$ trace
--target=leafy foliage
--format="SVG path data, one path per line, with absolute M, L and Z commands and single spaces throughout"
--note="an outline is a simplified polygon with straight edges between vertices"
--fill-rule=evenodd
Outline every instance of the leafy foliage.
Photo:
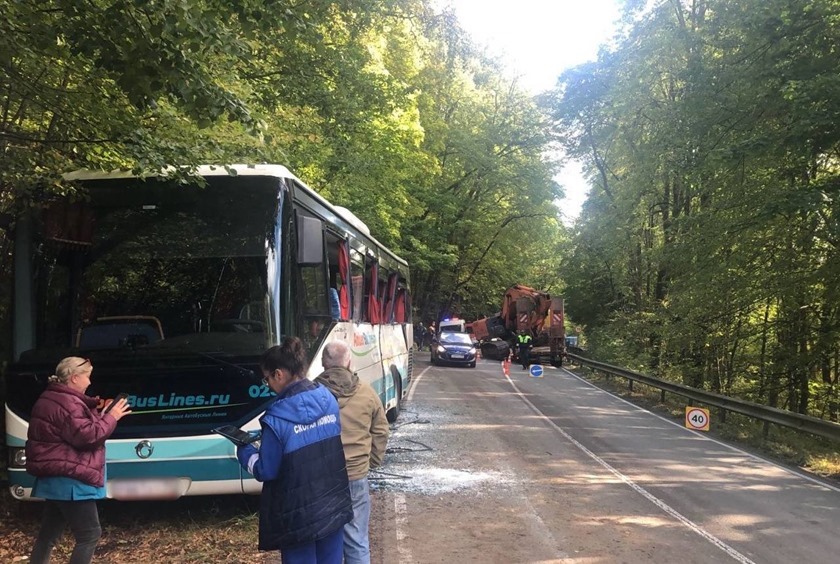
M 644 14 L 628 3 L 628 25 L 614 50 L 602 53 L 598 61 L 566 72 L 560 88 L 545 103 L 553 112 L 558 142 L 586 161 L 594 189 L 574 233 L 567 279 L 570 313 L 590 328 L 590 343 L 626 362 L 654 369 L 689 383 L 806 413 L 838 420 L 838 313 L 836 305 L 838 146 L 838 39 L 839 3 L 830 0 L 749 2 L 710 0 L 698 2 L 664 2 Z
M 518 282 L 559 291 L 559 249 L 565 237 L 554 202 L 563 192 L 552 180 L 557 165 L 547 156 L 551 141 L 545 114 L 504 72 L 473 45 L 450 12 L 437 13 L 423 0 L 357 0 L 294 2 L 283 0 L 132 0 L 114 3 L 101 0 L 44 0 L 23 3 L 6 0 L 0 13 L 0 87 L 3 93 L 0 121 L 0 212 L 42 203 L 50 194 L 68 190 L 61 174 L 79 168 L 102 170 L 128 169 L 142 176 L 176 165 L 185 177 L 198 164 L 277 162 L 285 164 L 334 203 L 351 208 L 377 236 L 411 263 L 415 305 L 426 322 L 447 311 L 468 316 L 494 312 L 506 287 Z

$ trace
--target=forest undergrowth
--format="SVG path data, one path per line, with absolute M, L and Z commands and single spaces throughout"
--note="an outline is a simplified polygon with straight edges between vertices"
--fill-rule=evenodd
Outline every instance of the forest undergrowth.
M 257 550 L 258 496 L 207 496 L 187 497 L 172 501 L 120 502 L 111 500 L 100 502 L 100 519 L 103 533 L 95 554 L 94 561 L 115 564 L 154 563 L 193 563 L 222 562 L 236 564 L 265 564 L 278 561 L 277 553 L 262 553 Z M 11 498 L 7 487 L 4 483 L 0 491 L 0 563 L 26 563 L 38 530 L 43 503 L 37 502 L 20 502 Z M 63 540 L 53 551 L 53 562 L 68 562 L 74 544 L 70 533 L 66 532 Z

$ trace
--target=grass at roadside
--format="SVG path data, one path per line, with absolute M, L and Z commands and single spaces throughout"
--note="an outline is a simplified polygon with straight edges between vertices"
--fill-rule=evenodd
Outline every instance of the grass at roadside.
M 716 409 L 712 408 L 710 434 L 725 441 L 743 446 L 745 450 L 757 453 L 785 464 L 796 466 L 808 472 L 827 478 L 840 481 L 840 449 L 832 442 L 813 435 L 770 424 L 769 433 L 765 436 L 763 423 L 755 419 L 729 412 L 723 418 Z M 588 381 L 625 399 L 661 415 L 682 423 L 685 417 L 685 408 L 690 400 L 671 394 L 666 394 L 664 403 L 661 398 L 659 389 L 635 382 L 631 391 L 625 378 L 610 377 L 579 367 L 567 367 Z
M 128 502 L 106 501 L 100 502 L 100 520 L 104 532 L 97 548 L 94 561 L 116 564 L 139 563 L 200 563 L 219 562 L 245 564 L 261 564 L 280 561 L 276 553 L 261 553 L 257 550 L 258 496 L 204 496 L 171 501 L 147 502 Z M 38 528 L 43 504 L 36 502 L 18 502 L 12 498 L 4 486 L 0 492 L 0 562 L 27 562 Z M 53 561 L 68 561 L 73 545 L 72 537 L 68 531 L 60 545 L 55 548 Z

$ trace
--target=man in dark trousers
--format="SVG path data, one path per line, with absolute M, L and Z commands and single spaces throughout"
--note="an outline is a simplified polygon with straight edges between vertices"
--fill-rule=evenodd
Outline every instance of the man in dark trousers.
M 418 350 L 422 350 L 425 342 L 426 332 L 426 326 L 422 323 L 418 322 L 415 326 L 414 331 L 414 337 L 415 345 Z
M 525 331 L 520 331 L 517 337 L 519 359 L 522 364 L 523 369 L 527 370 L 530 366 L 530 353 L 532 342 L 532 338 L 530 334 Z

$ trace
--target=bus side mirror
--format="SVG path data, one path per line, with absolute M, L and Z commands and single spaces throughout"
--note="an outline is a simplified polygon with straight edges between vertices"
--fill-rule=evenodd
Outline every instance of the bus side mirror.
M 323 227 L 322 223 L 319 219 L 298 214 L 297 218 L 297 263 L 302 266 L 315 266 L 323 263 L 324 244 Z

